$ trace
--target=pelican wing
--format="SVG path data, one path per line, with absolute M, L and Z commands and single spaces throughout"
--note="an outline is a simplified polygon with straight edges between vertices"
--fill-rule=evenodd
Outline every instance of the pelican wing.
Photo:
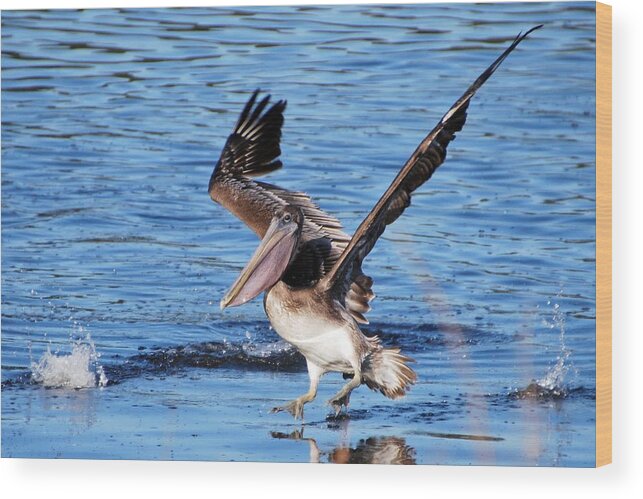
M 542 26 L 540 25 L 518 35 L 507 49 L 487 68 L 446 113 L 432 131 L 428 134 L 405 164 L 384 194 L 358 228 L 332 269 L 324 278 L 321 284 L 332 290 L 338 298 L 346 304 L 364 286 L 358 286 L 365 278 L 361 270 L 362 261 L 369 253 L 387 226 L 395 221 L 410 204 L 411 194 L 420 186 L 429 179 L 446 158 L 447 147 L 464 125 L 467 117 L 467 109 L 471 99 L 479 89 L 495 71 L 505 59 L 528 34 Z M 368 288 L 373 283 L 366 277 Z
M 255 91 L 244 107 L 233 131 L 228 138 L 210 179 L 209 192 L 211 199 L 223 206 L 245 223 L 262 239 L 276 211 L 289 204 L 301 207 L 305 218 L 298 253 L 282 279 L 292 286 L 304 286 L 314 284 L 330 270 L 350 240 L 337 219 L 321 210 L 305 193 L 286 190 L 268 183 L 258 181 L 253 178 L 281 168 L 280 151 L 281 128 L 284 120 L 283 115 L 286 105 L 286 101 L 278 101 L 267 110 L 270 95 L 257 102 L 258 91 Z

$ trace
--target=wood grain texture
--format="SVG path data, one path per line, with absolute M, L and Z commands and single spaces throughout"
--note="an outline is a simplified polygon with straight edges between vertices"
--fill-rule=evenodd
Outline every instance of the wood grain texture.
M 612 18 L 612 6 L 596 2 L 596 9 L 596 315 L 596 467 L 612 463 L 612 288 L 612 229 L 611 225 L 612 211 Z

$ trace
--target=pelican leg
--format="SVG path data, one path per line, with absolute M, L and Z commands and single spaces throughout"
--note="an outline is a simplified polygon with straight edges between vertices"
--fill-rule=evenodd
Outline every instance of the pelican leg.
M 295 419 L 303 419 L 304 409 L 304 404 L 313 400 L 317 394 L 317 390 L 320 379 L 324 372 L 325 371 L 315 364 L 307 360 L 307 365 L 310 383 L 308 392 L 294 400 L 282 406 L 275 407 L 269 412 L 274 413 L 285 411 L 290 413 Z
M 342 406 L 348 407 L 351 393 L 356 388 L 361 385 L 362 379 L 361 369 L 354 369 L 354 375 L 351 380 L 344 385 L 340 391 L 335 394 L 328 402 L 333 408 L 336 416 L 341 412 Z

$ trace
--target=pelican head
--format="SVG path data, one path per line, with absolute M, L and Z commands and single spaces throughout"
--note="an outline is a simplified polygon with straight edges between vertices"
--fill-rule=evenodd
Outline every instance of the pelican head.
M 286 205 L 275 213 L 269 226 L 260 244 L 246 266 L 220 303 L 221 309 L 231 306 L 241 305 L 252 299 L 265 290 L 271 287 L 279 281 L 295 256 L 304 222 L 304 216 L 301 208 L 293 205 Z

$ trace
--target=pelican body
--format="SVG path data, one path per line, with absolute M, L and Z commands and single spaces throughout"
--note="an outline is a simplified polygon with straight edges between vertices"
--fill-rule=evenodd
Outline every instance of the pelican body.
M 257 102 L 259 91 L 255 91 L 246 104 L 211 176 L 209 184 L 210 197 L 248 225 L 262 241 L 221 302 L 221 308 L 242 305 L 264 292 L 264 309 L 275 331 L 305 357 L 310 380 L 308 392 L 285 405 L 273 408 L 273 412 L 288 411 L 296 418 L 303 418 L 304 405 L 315 398 L 320 379 L 326 372 L 341 372 L 349 381 L 328 401 L 337 414 L 349 405 L 350 393 L 362 383 L 392 399 L 403 397 L 418 378 L 409 365 L 413 361 L 397 348 L 383 348 L 377 336 L 365 337 L 358 324 L 368 324 L 365 316 L 375 295 L 372 290 L 373 280 L 362 272 L 362 263 L 388 225 L 394 222 L 410 204 L 411 194 L 432 176 L 445 159 L 447 147 L 464 125 L 470 100 L 504 60 L 528 34 L 542 26 L 537 26 L 517 36 L 512 43 L 478 78 L 455 103 L 422 141 L 352 237 L 348 236 L 337 219 L 323 211 L 305 193 L 288 190 L 254 179 L 282 167 L 280 143 L 286 101 L 279 101 L 268 108 L 270 95 Z

